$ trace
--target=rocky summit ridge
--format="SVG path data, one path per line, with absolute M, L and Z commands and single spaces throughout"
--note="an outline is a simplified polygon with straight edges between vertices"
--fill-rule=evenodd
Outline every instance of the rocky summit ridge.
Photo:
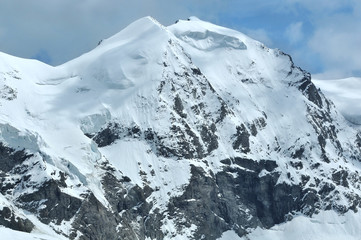
M 258 227 L 267 229 L 300 215 L 311 217 L 329 209 L 341 215 L 350 211 L 357 212 L 361 202 L 360 176 L 361 134 L 349 125 L 335 107 L 312 82 L 309 73 L 294 65 L 290 56 L 277 49 L 271 49 L 239 32 L 193 18 L 165 27 L 149 16 L 136 21 L 114 36 L 104 40 L 93 50 L 63 65 L 52 67 L 34 60 L 22 59 L 0 53 L 0 224 L 5 228 L 34 234 L 41 233 L 44 239 L 220 239 L 225 232 L 232 231 L 241 239 Z

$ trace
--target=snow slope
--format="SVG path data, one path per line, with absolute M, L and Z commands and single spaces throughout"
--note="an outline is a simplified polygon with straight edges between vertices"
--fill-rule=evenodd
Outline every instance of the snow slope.
M 325 239 L 336 240 L 341 239 L 356 240 L 360 239 L 361 232 L 359 226 L 360 213 L 349 212 L 342 216 L 332 211 L 325 211 L 327 212 L 322 212 L 310 218 L 303 216 L 296 216 L 292 221 L 277 225 L 267 230 L 258 228 L 246 237 L 240 238 L 246 240 L 250 239 L 255 240 L 271 240 L 276 239 L 280 240 L 293 239 L 310 239 L 321 240 Z M 228 238 L 221 238 L 222 240 L 226 240 Z M 235 240 L 237 238 L 231 238 Z
M 0 227 L 0 230 L 1 238 L 7 240 L 7 239 L 16 240 L 25 240 L 23 239 L 30 240 L 54 240 L 65 239 L 58 235 L 56 236 L 51 236 L 43 234 L 32 233 L 28 233 L 12 230 L 8 228 Z
M 250 238 L 258 239 L 264 228 L 279 229 L 286 215 L 295 215 L 290 225 L 303 221 L 311 224 L 310 216 L 331 209 L 346 216 L 360 217 L 346 212 L 358 209 L 361 192 L 359 181 L 361 140 L 354 129 L 349 127 L 334 107 L 312 84 L 308 73 L 294 65 L 290 56 L 276 49 L 271 49 L 239 32 L 202 21 L 194 17 L 167 27 L 163 26 L 150 16 L 136 21 L 114 36 L 101 42 L 94 50 L 60 66 L 52 67 L 33 60 L 22 59 L 0 53 L 0 128 L 1 172 L 0 211 L 11 213 L 4 220 L 11 228 L 32 231 L 34 240 L 44 233 L 51 239 L 57 231 L 60 237 L 75 239 L 116 239 L 195 239 L 199 238 L 218 239 L 223 233 L 223 240 L 251 233 Z M 5 235 L 15 234 L 13 230 L 0 228 Z M 335 215 L 325 213 L 325 218 L 336 219 Z M 18 219 L 16 224 L 10 221 L 11 217 Z M 324 224 L 320 224 L 312 228 L 323 228 Z M 15 233 L 20 238 L 28 234 Z M 335 220 L 335 224 L 342 225 L 342 221 Z M 291 234 L 285 229 L 282 234 Z

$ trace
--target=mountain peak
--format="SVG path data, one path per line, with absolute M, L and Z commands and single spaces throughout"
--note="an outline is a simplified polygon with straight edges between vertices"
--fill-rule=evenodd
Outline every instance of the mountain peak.
M 190 21 L 201 21 L 198 17 L 194 16 L 192 16 L 187 19 Z
M 127 41 L 129 41 L 141 38 L 149 38 L 151 34 L 155 34 L 161 31 L 165 31 L 165 27 L 157 21 L 157 20 L 150 16 L 148 16 L 139 19 L 133 22 L 116 34 L 103 41 L 101 45 L 106 44 L 121 44 Z
M 361 205 L 360 165 L 361 157 L 361 134 L 347 124 L 334 106 L 311 82 L 309 73 L 295 66 L 288 55 L 278 50 L 270 49 L 238 32 L 193 18 L 165 27 L 149 16 L 136 21 L 89 52 L 61 66 L 50 68 L 0 54 L 0 199 L 0 225 L 16 230 L 40 232 L 69 239 L 218 239 L 228 231 L 234 240 L 260 228 L 269 228 L 302 215 L 307 218 L 330 209 L 342 214 L 348 211 L 357 211 Z M 317 230 L 324 226 L 317 221 Z

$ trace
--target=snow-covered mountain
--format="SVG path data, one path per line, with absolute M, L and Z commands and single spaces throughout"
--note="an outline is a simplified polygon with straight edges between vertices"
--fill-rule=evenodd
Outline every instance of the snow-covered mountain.
M 357 213 L 361 200 L 360 178 L 361 135 L 351 127 L 334 106 L 312 83 L 310 74 L 294 65 L 290 56 L 278 50 L 272 49 L 238 32 L 193 18 L 166 27 L 149 17 L 138 20 L 111 38 L 104 40 L 94 50 L 58 67 L 52 67 L 36 61 L 0 54 L 0 174 L 1 178 L 0 201 L 0 231 L 6 236 L 51 239 L 233 239 L 242 237 L 258 239 L 262 231 L 280 231 L 282 222 L 296 227 L 298 221 L 314 224 L 309 219 L 332 216 L 335 230 L 345 222 L 337 219 L 347 218 L 348 223 L 361 220 Z M 348 228 L 353 230 L 344 236 L 358 236 L 360 229 Z

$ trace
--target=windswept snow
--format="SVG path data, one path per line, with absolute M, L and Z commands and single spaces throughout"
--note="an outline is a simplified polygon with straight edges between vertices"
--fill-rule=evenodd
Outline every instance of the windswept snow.
M 63 240 L 67 239 L 58 235 L 53 236 L 40 233 L 28 233 L 12 230 L 11 229 L 0 226 L 0 233 L 1 239 L 8 240 L 60 240 L 65 239 Z

